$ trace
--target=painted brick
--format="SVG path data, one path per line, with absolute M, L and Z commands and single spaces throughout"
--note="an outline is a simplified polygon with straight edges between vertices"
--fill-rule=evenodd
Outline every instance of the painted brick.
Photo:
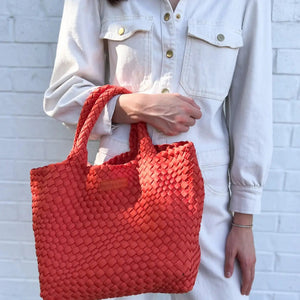
M 274 0 L 273 5 L 273 21 L 299 21 L 300 19 L 300 1 L 298 0 Z
M 262 211 L 265 212 L 282 212 L 280 213 L 289 212 L 300 212 L 300 193 L 294 192 L 293 193 L 289 192 L 267 191 L 266 190 L 263 194 L 262 205 Z
M 294 130 L 292 140 L 292 146 L 296 147 L 300 147 L 300 126 L 296 126 L 298 127 L 294 127 Z
M 0 192 L 1 190 L 0 197 L 0 201 L 6 202 L 10 202 L 28 201 L 28 199 L 31 199 L 31 194 L 30 187 L 29 183 L 19 182 L 14 182 L 0 181 Z
M 279 294 L 275 294 L 274 300 L 299 300 L 299 294 L 293 293 L 277 293 Z
M 11 137 L 15 137 L 16 132 L 15 129 L 15 123 L 13 118 L 9 116 L 10 117 L 0 117 L 0 136 L 4 138 Z
M 272 52 L 272 61 L 273 71 L 273 75 L 276 74 L 277 74 L 277 49 L 273 49 Z
M 46 137 L 49 139 L 54 139 L 73 140 L 73 132 L 64 126 L 59 122 L 51 118 L 46 117 L 42 118 L 23 117 L 14 118 L 14 122 L 16 129 L 15 137 L 23 138 L 38 138 L 42 139 Z M 1 117 L 0 120 L 1 123 Z
M 57 43 L 51 43 L 50 48 L 50 59 L 53 63 L 54 66 L 54 64 L 55 59 L 57 48 Z
M 292 234 L 280 233 L 282 234 L 275 233 L 271 233 L 255 232 L 255 236 L 256 246 L 257 251 L 271 252 L 274 251 L 281 252 L 285 252 L 295 254 L 299 251 L 298 248 L 300 241 L 300 235 Z
M 28 201 L 28 203 L 19 203 L 16 208 L 18 216 L 18 221 L 23 222 L 32 222 L 32 206 L 31 201 Z
M 273 300 L 273 295 L 272 293 L 260 292 L 256 291 L 252 291 L 249 298 L 251 300 Z
M 8 159 L 15 159 L 17 155 L 16 156 L 17 150 L 17 141 L 14 139 L 1 139 L 0 142 L 0 158 L 1 160 Z
M 277 54 L 277 71 L 278 73 L 287 74 L 300 74 L 300 50 L 279 50 Z
M 299 87 L 299 78 L 298 76 L 278 75 L 273 75 L 273 98 L 276 99 L 295 99 L 297 96 L 298 91 Z
M 1 240 L 0 245 L 0 255 L 1 259 L 20 259 L 22 256 L 22 250 L 19 242 L 2 242 Z M 1 292 L 0 290 L 0 294 L 1 296 Z
M 20 140 L 13 140 L 9 139 L 5 140 L 1 139 L 0 142 L 0 159 L 3 157 L 10 159 L 30 159 L 43 160 L 45 157 L 45 143 L 41 141 L 37 140 Z
M 277 230 L 278 224 L 278 215 L 274 214 L 261 213 L 263 214 L 255 215 L 254 218 L 254 223 L 253 221 L 255 231 L 268 232 L 274 232 Z
M 52 66 L 52 62 L 50 58 L 50 49 L 48 45 L 44 44 L 31 44 L 19 43 L 17 44 L 2 44 L 0 48 L 0 66 L 23 67 L 48 67 Z
M 274 147 L 285 147 L 290 146 L 293 127 L 291 124 L 273 124 L 273 141 Z
M 273 116 L 274 122 L 279 123 L 299 123 L 300 121 L 300 105 L 299 101 L 293 101 L 291 102 L 279 100 L 275 100 L 273 103 Z
M 290 191 L 296 191 L 300 192 L 300 171 L 296 172 L 288 172 L 286 175 L 285 190 Z
M 10 279 L 0 278 L 0 294 L 3 300 L 8 300 L 12 299 L 7 297 L 15 297 L 20 300 L 20 299 L 24 300 L 23 295 L 26 295 L 27 297 L 38 298 L 40 292 L 39 283 L 37 279 L 35 280 L 30 280 Z
M 272 168 L 276 169 L 285 170 L 299 170 L 300 168 L 300 149 L 294 148 L 296 149 L 283 149 L 276 148 L 273 152 Z
M 3 221 L 17 221 L 18 219 L 17 205 L 13 203 L 0 203 L 0 220 Z
M 279 253 L 279 254 L 276 255 L 276 259 L 275 270 L 279 272 L 298 273 L 299 273 L 300 267 L 300 255 L 295 255 Z
M 21 15 L 22 16 L 39 16 L 43 14 L 40 0 L 29 0 L 23 1 L 7 0 L 8 5 L 7 3 L 8 11 L 9 9 L 11 15 L 17 16 Z
M 33 242 L 34 240 L 31 222 L 0 222 L 1 229 L 0 234 L 0 240 L 5 241 L 20 241 Z
M 22 300 L 41 300 L 43 299 L 39 297 L 35 297 L 31 296 L 32 297 L 22 297 Z M 0 300 L 7 300 L 7 296 L 3 296 L 3 298 L 0 294 Z M 20 300 L 20 297 L 12 297 L 14 298 L 10 298 L 9 300 Z
M 45 158 L 48 160 L 53 160 L 60 161 L 65 160 L 71 150 L 72 146 L 72 142 L 70 141 L 53 141 L 47 140 L 45 143 Z
M 12 79 L 14 90 L 20 92 L 44 92 L 47 88 L 48 87 L 51 75 L 51 69 L 35 68 L 37 69 L 31 68 L 25 69 L 21 68 L 23 69 L 12 69 L 11 73 L 12 75 Z
M 256 255 L 257 260 L 256 263 L 256 268 L 255 266 L 256 271 L 274 271 L 275 265 L 275 257 L 274 253 L 261 252 L 257 252 Z
M 11 75 L 8 69 L 0 68 L 0 90 L 3 91 L 11 91 L 12 89 L 12 82 Z
M 270 170 L 266 184 L 264 188 L 266 190 L 282 190 L 283 188 L 285 176 L 281 171 Z
M 14 22 L 14 18 L 8 16 L 6 17 L 0 17 L 0 41 L 5 42 L 13 41 L 14 37 L 13 34 Z
M 37 260 L 36 255 L 35 244 L 33 243 L 25 243 L 25 242 L 21 244 L 22 257 L 27 260 L 35 261 L 36 262 Z
M 281 214 L 279 217 L 279 232 L 294 233 L 300 233 L 300 215 L 298 214 Z
M 9 116 L 45 116 L 43 109 L 43 93 L 10 93 L 0 92 L 1 104 L 0 111 L 0 115 Z
M 300 48 L 300 39 L 298 38 L 300 31 L 300 23 L 274 23 L 273 26 L 272 30 L 273 34 L 273 47 L 276 48 Z
M 0 277 L 17 278 L 22 278 L 33 279 L 38 277 L 38 274 L 35 262 L 17 261 L 12 260 L 2 261 L 0 259 Z
M 14 169 L 15 169 L 14 165 L 14 161 L 12 160 L 0 160 L 0 178 L 3 180 L 13 180 L 15 174 Z
M 63 4 L 64 2 L 60 0 L 52 0 L 51 2 L 46 0 L 44 0 L 43 3 L 44 9 L 46 13 L 47 16 L 61 16 L 62 14 L 63 8 Z
M 256 278 L 254 282 L 254 288 L 257 289 L 267 291 L 285 291 L 298 292 L 300 291 L 300 287 L 299 283 L 300 281 L 300 274 L 277 273 L 267 273 L 257 272 L 256 274 Z
M 292 111 L 291 112 L 291 117 L 290 119 L 292 123 L 300 123 L 300 101 L 296 101 L 298 102 L 291 102 Z
M 9 15 L 9 12 L 7 6 L 7 0 L 1 0 L 0 3 L 0 16 L 7 15 Z
M 36 19 L 38 18 L 17 17 L 15 23 L 16 41 L 21 42 L 57 42 L 59 29 L 60 25 L 60 19 L 54 18 L 44 18 Z M 34 28 L 36 30 L 31 30 Z
M 276 101 L 273 101 L 273 119 L 275 123 L 280 122 L 285 122 L 285 123 L 289 122 L 291 114 L 291 106 L 290 102 L 278 100 L 274 100 Z

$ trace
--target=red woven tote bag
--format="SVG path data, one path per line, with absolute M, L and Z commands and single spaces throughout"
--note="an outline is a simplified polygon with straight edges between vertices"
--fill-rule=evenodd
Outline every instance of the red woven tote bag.
M 130 151 L 119 155 L 100 165 L 90 165 L 87 161 L 87 143 L 92 129 L 106 103 L 115 95 L 130 92 L 123 88 L 108 85 L 98 88 L 90 94 L 83 107 L 77 127 L 73 148 L 65 161 L 30 170 L 31 179 L 33 226 L 38 264 L 41 295 L 44 300 L 92 300 L 146 293 L 184 293 L 193 289 L 200 261 L 199 233 L 202 215 L 204 194 L 203 181 L 197 161 L 194 145 L 190 142 L 180 142 L 163 145 L 153 145 L 145 123 L 132 124 L 130 135 Z

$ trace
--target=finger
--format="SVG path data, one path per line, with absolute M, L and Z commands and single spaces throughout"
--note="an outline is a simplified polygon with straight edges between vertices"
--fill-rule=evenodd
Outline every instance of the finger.
M 190 106 L 187 112 L 190 116 L 191 117 L 195 119 L 200 119 L 202 117 L 202 113 L 200 109 Z
M 194 118 L 190 117 L 189 117 L 186 123 L 186 125 L 190 127 L 195 125 L 196 121 Z
M 250 294 L 254 279 L 255 275 L 255 267 L 254 265 L 251 269 L 251 281 L 247 291 L 246 290 L 246 295 L 249 295 Z
M 189 126 L 188 126 L 184 124 L 178 124 L 176 127 L 177 134 L 183 132 L 187 132 L 189 130 Z
M 230 278 L 232 276 L 234 269 L 234 263 L 236 255 L 235 251 L 231 248 L 227 247 L 225 253 L 225 266 L 224 271 L 225 273 L 225 277 Z
M 243 295 L 247 295 L 250 293 L 250 289 L 251 289 L 253 275 L 252 274 L 252 267 L 249 267 L 249 265 L 245 264 L 242 263 L 241 266 L 242 275 L 242 279 L 241 294 Z
M 199 109 L 200 109 L 200 107 L 195 101 L 195 100 L 189 97 L 186 97 L 179 94 L 175 94 L 178 96 L 184 101 L 188 103 L 194 107 L 194 108 Z
M 175 136 L 183 132 L 187 132 L 189 130 L 189 126 L 186 126 L 182 124 L 177 124 L 176 127 L 166 129 L 162 130 L 163 133 L 168 136 Z

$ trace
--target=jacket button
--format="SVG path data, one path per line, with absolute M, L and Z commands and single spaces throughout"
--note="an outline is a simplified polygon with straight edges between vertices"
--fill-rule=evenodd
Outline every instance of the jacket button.
M 181 17 L 181 15 L 180 14 L 176 14 L 176 18 L 179 20 Z
M 169 93 L 169 89 L 165 88 L 163 89 L 162 89 L 161 93 Z
M 170 13 L 166 13 L 164 16 L 164 20 L 167 21 L 171 20 L 170 19 Z
M 168 50 L 166 53 L 166 55 L 168 58 L 172 58 L 173 56 L 173 51 L 172 50 Z
M 217 37 L 218 41 L 222 42 L 223 40 L 224 42 L 225 36 L 222 34 L 218 34 Z
M 119 28 L 119 32 L 118 30 L 119 35 L 123 35 L 125 33 L 125 29 L 126 28 L 123 27 Z

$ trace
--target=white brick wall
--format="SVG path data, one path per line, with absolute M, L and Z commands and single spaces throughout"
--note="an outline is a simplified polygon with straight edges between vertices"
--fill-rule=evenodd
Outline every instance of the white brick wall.
M 31 168 L 62 160 L 66 157 L 71 147 L 73 137 L 71 132 L 57 122 L 45 116 L 42 109 L 42 96 L 49 82 L 53 64 L 62 8 L 64 0 L 24 0 L 20 1 L 10 0 L 0 0 L 0 167 L 0 300 L 34 300 L 39 299 L 38 277 L 31 220 L 31 196 L 29 186 L 29 172 Z M 255 217 L 255 239 L 257 251 L 257 273 L 251 300 L 300 300 L 300 75 L 300 0 L 273 0 L 274 92 L 274 141 L 275 147 L 271 172 L 265 190 L 262 203 L 263 213 Z M 90 143 L 90 161 L 94 157 L 97 143 Z

